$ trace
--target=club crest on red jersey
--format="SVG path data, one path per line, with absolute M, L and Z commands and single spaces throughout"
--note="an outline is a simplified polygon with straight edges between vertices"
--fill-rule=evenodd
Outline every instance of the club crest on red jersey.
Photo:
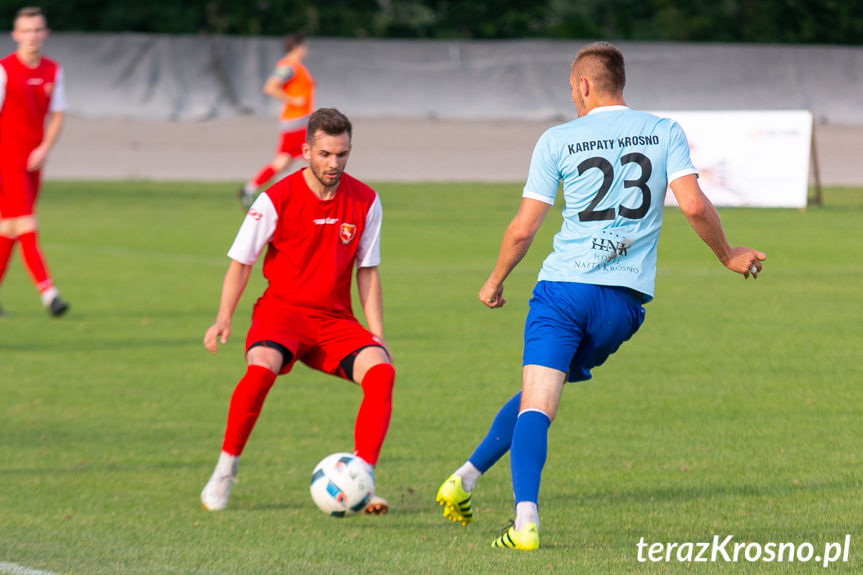
M 339 233 L 341 241 L 345 244 L 348 244 L 356 235 L 357 226 L 353 224 L 341 223 Z
M 52 96 L 54 89 L 54 83 L 46 83 L 44 86 L 44 90 L 47 97 L 49 98 Z

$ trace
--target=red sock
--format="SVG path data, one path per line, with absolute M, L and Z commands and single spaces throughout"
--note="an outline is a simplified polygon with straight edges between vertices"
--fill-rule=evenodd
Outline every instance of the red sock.
M 240 456 L 257 420 L 268 392 L 276 380 L 277 374 L 264 367 L 252 365 L 248 367 L 245 375 L 238 383 L 232 395 L 230 403 L 222 450 L 232 455 Z
M 1 282 L 5 273 L 12 254 L 13 248 L 15 243 L 15 239 L 7 236 L 0 235 L 0 280 Z
M 266 165 L 253 179 L 252 182 L 255 186 L 260 187 L 262 186 L 274 176 L 276 172 L 270 165 Z
M 44 259 L 38 245 L 36 231 L 22 233 L 17 238 L 19 244 L 19 248 L 25 265 L 37 290 L 41 293 L 54 286 L 45 264 Z
M 375 466 L 389 426 L 392 408 L 392 393 L 395 376 L 395 370 L 391 364 L 383 363 L 375 366 L 368 370 L 362 380 L 361 384 L 364 395 L 356 418 L 354 436 L 356 454 L 370 464 Z

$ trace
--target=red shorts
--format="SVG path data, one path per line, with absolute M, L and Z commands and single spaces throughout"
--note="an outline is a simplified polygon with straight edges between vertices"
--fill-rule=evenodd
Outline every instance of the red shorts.
M 246 351 L 258 342 L 267 341 L 275 342 L 288 350 L 292 356 L 286 359 L 280 373 L 287 374 L 298 359 L 310 367 L 334 375 L 345 377 L 340 365 L 343 360 L 360 349 L 371 346 L 381 346 L 380 342 L 352 316 L 329 313 L 323 311 L 284 305 L 273 299 L 261 297 L 254 306 L 251 325 L 245 341 Z
M 40 186 L 40 171 L 29 172 L 21 162 L 12 162 L 7 159 L 0 159 L 0 217 L 9 218 L 33 215 L 34 209 Z
M 280 138 L 279 145 L 277 149 L 277 153 L 282 154 L 287 154 L 294 158 L 302 156 L 302 144 L 305 143 L 306 135 L 306 128 L 289 132 L 282 132 Z

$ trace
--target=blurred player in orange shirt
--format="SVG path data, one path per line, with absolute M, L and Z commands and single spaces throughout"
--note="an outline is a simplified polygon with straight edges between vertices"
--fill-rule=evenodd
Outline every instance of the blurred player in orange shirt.
M 287 169 L 293 160 L 302 156 L 302 146 L 305 141 L 306 129 L 309 117 L 314 110 L 314 80 L 302 62 L 307 54 L 307 46 L 304 35 L 292 34 L 284 38 L 285 56 L 278 62 L 275 69 L 266 82 L 263 88 L 265 94 L 283 103 L 283 107 L 280 116 L 280 127 L 281 135 L 276 155 L 272 162 L 263 167 L 259 172 L 240 189 L 238 194 L 245 210 L 250 207 L 260 188 L 275 176 Z
M 44 15 L 39 8 L 23 8 L 17 13 L 13 26 L 12 37 L 17 45 L 16 51 L 0 60 L 0 281 L 9 265 L 15 243 L 18 243 L 23 261 L 49 313 L 57 318 L 68 310 L 68 304 L 62 300 L 49 274 L 37 241 L 37 226 L 35 206 L 39 191 L 41 170 L 61 130 L 66 103 L 62 68 L 57 63 L 43 56 L 41 52 L 43 44 L 49 33 Z

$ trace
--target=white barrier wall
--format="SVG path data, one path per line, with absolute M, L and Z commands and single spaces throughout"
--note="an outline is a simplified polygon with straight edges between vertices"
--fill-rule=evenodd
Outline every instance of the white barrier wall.
M 809 111 L 725 111 L 721 112 L 653 112 L 658 115 L 676 120 L 686 132 L 690 145 L 692 161 L 699 171 L 699 183 L 706 195 L 717 206 L 788 207 L 806 208 L 811 158 L 813 117 Z M 666 196 L 666 205 L 677 205 L 670 189 Z
M 571 59 L 586 42 L 539 40 L 474 41 L 391 40 L 311 38 L 307 64 L 318 82 L 318 105 L 339 107 L 352 117 L 475 119 L 566 120 L 574 116 L 567 79 Z M 47 54 L 58 59 L 67 71 L 69 111 L 83 118 L 116 117 L 188 121 L 230 117 L 243 114 L 272 115 L 278 106 L 261 93 L 262 85 L 282 53 L 278 38 L 123 34 L 52 34 L 46 45 Z M 627 102 L 636 109 L 693 110 L 812 110 L 818 122 L 863 125 L 863 47 L 746 45 L 619 42 L 627 61 Z M 0 34 L 0 53 L 15 48 L 7 34 Z

